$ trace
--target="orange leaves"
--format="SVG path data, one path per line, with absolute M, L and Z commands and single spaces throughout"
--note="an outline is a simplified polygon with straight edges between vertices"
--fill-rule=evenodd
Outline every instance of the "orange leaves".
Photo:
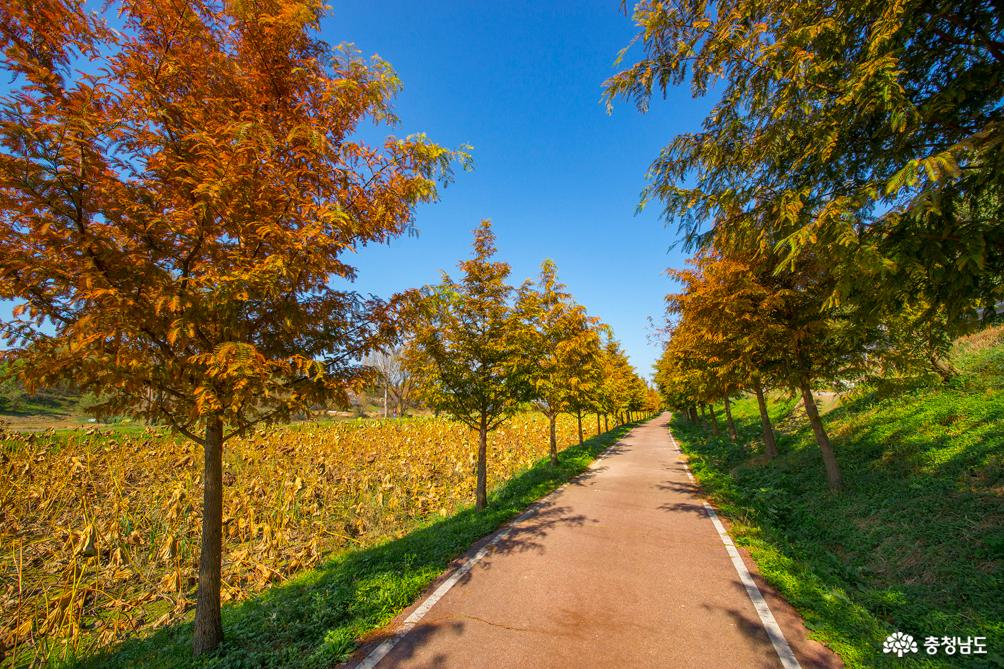
M 437 146 L 420 135 L 372 146 L 348 139 L 364 119 L 391 119 L 389 101 L 401 85 L 387 64 L 321 43 L 313 31 L 325 7 L 320 2 L 210 3 L 197 11 L 145 0 L 86 15 L 79 5 L 55 0 L 28 12 L 20 5 L 4 9 L 3 38 L 10 69 L 29 73 L 0 103 L 0 207 L 10 214 L 0 221 L 0 297 L 26 302 L 13 316 L 21 322 L 16 342 L 34 383 L 49 384 L 68 378 L 103 395 L 108 412 L 133 412 L 194 429 L 207 414 L 222 413 L 231 424 L 245 425 L 260 418 L 280 418 L 341 395 L 353 379 L 352 359 L 377 343 L 379 303 L 328 288 L 332 276 L 351 277 L 355 270 L 340 259 L 345 250 L 400 234 L 411 224 L 415 203 L 435 199 L 437 182 L 449 179 L 452 162 L 467 155 Z M 95 58 L 88 76 L 62 68 L 82 51 Z
M 583 307 L 575 303 L 565 286 L 558 281 L 556 264 L 547 259 L 541 266 L 540 278 L 535 285 L 527 281 L 520 289 L 517 304 L 524 330 L 520 335 L 524 342 L 525 354 L 533 361 L 533 371 L 529 374 L 538 408 L 548 413 L 572 411 L 578 408 L 594 407 L 598 404 L 602 374 L 600 332 L 595 318 L 589 317 Z

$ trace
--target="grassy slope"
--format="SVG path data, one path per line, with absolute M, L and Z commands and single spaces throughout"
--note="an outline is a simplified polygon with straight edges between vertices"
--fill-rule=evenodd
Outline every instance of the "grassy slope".
M 765 577 L 802 613 L 814 636 L 836 650 L 850 667 L 903 666 L 1004 666 L 1004 344 L 999 330 L 990 344 L 956 352 L 955 361 L 963 374 L 952 385 L 910 389 L 890 398 L 864 387 L 825 417 L 847 486 L 839 496 L 827 493 L 821 460 L 802 410 L 791 400 L 776 402 L 772 408 L 779 430 L 780 458 L 767 464 L 760 456 L 759 419 L 754 401 L 739 401 L 735 410 L 740 427 L 740 445 L 711 437 L 679 416 L 673 422 L 675 435 L 691 457 L 694 473 L 733 522 L 733 535 L 750 550 Z M 881 654 L 882 639 L 894 629 L 912 634 L 921 645 L 925 636 L 986 636 L 989 655 L 965 658 L 919 654 L 903 660 Z
M 355 650 L 357 638 L 383 626 L 408 605 L 458 556 L 467 550 L 470 545 L 525 509 L 528 505 L 576 475 L 630 428 L 621 427 L 560 452 L 560 466 L 553 468 L 544 459 L 491 494 L 487 510 L 479 514 L 468 508 L 446 519 L 437 518 L 400 539 L 369 548 L 349 550 L 336 555 L 317 568 L 307 571 L 245 603 L 224 607 L 223 617 L 226 640 L 222 650 L 210 657 L 194 661 L 190 652 L 191 623 L 164 628 L 146 638 L 127 641 L 103 655 L 67 664 L 82 667 L 331 667 Z

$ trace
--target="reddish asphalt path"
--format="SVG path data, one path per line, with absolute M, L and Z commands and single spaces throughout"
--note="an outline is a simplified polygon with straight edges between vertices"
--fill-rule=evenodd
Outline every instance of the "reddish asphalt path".
M 506 529 L 476 546 L 399 618 L 365 645 L 350 666 L 410 669 L 468 669 L 626 667 L 684 667 L 688 669 L 754 669 L 783 666 L 736 568 L 668 431 L 668 413 L 639 426 L 597 460 L 586 473 L 543 499 Z M 840 667 L 837 657 L 807 636 L 798 614 L 763 583 L 748 556 L 739 551 L 800 667 Z M 457 579 L 455 570 L 480 551 L 481 558 Z M 439 596 L 431 606 L 425 601 L 438 590 Z

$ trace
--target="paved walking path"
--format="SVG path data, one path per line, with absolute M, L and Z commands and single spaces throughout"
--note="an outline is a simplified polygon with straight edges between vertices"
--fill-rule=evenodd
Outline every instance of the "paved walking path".
M 668 413 L 637 427 L 593 464 L 587 472 L 543 500 L 503 531 L 476 547 L 410 609 L 359 653 L 355 667 L 468 669 L 624 667 L 684 667 L 688 669 L 756 669 L 770 667 L 839 667 L 839 659 L 818 643 L 808 640 L 799 616 L 763 584 L 748 557 L 725 547 L 732 542 L 719 532 L 668 430 Z M 745 586 L 740 572 L 744 563 L 754 576 Z M 771 619 L 776 621 L 772 639 L 767 630 Z M 761 591 L 763 599 L 756 608 L 753 601 Z

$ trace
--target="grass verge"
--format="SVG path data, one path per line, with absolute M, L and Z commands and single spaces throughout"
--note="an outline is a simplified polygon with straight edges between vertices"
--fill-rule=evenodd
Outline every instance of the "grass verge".
M 767 580 L 801 612 L 814 637 L 835 650 L 849 667 L 1004 667 L 1004 436 L 1003 347 L 997 346 L 978 354 L 963 351 L 955 358 L 962 374 L 950 385 L 919 387 L 884 396 L 874 389 L 862 388 L 824 417 L 844 473 L 845 490 L 837 495 L 827 492 L 821 459 L 803 412 L 793 399 L 773 403 L 772 409 L 781 455 L 768 463 L 761 454 L 760 427 L 755 401 L 741 400 L 734 406 L 740 435 L 737 443 L 711 435 L 677 415 L 672 425 L 677 440 L 690 457 L 694 474 L 731 522 L 735 541 L 747 547 Z M 923 642 L 928 637 L 986 637 L 986 655 L 927 655 Z M 919 652 L 901 659 L 882 653 L 882 640 L 895 630 L 910 634 L 918 641 Z
M 584 470 L 605 449 L 616 442 L 633 426 L 628 424 L 561 451 L 557 468 L 548 464 L 546 458 L 491 492 L 487 509 L 479 514 L 469 507 L 445 519 L 436 517 L 403 537 L 374 546 L 343 551 L 319 565 L 242 603 L 223 607 L 225 642 L 218 652 L 195 660 L 190 656 L 191 622 L 165 627 L 144 638 L 131 639 L 99 655 L 65 663 L 75 667 L 225 668 L 248 667 L 330 667 L 349 656 L 357 646 L 357 639 L 386 624 L 413 601 L 455 558 L 534 502 Z

